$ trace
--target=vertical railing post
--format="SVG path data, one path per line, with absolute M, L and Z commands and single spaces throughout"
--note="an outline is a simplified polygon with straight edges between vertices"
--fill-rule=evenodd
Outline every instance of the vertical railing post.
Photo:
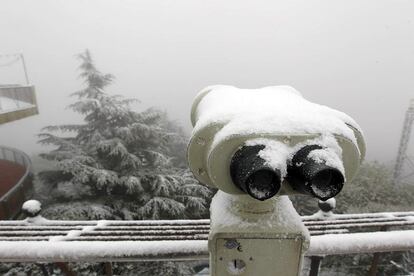
M 336 202 L 335 198 L 331 198 L 325 201 L 319 200 L 318 202 L 318 206 L 320 210 L 316 213 L 313 215 L 319 217 L 320 219 L 324 219 L 332 217 L 334 214 L 333 212 L 336 207 Z M 319 273 L 321 262 L 324 257 L 325 256 L 311 256 L 310 259 L 311 260 L 309 276 L 317 276 Z
M 110 262 L 105 262 L 104 265 L 105 274 L 108 276 L 113 276 L 113 274 L 112 263 Z
M 13 92 L 13 98 L 15 102 L 17 108 L 20 108 L 20 101 L 18 92 L 16 88 L 14 87 L 12 88 Z
M 320 268 L 320 266 L 321 262 L 324 257 L 322 256 L 312 256 L 310 257 L 311 261 L 309 276 L 318 276 Z
M 1 159 L 3 159 L 7 160 L 6 152 L 5 148 L 1 148 L 1 152 L 2 154 Z
M 374 253 L 370 268 L 367 275 L 369 276 L 373 276 L 377 275 L 378 266 L 380 259 L 380 254 L 381 253 L 377 252 L 375 253 Z
M 14 163 L 18 163 L 17 160 L 17 155 L 15 151 L 13 151 L 13 159 Z
M 22 53 L 21 52 L 20 56 L 22 63 L 22 64 L 24 71 L 26 83 L 28 86 L 29 82 L 29 79 L 26 65 L 24 57 Z
M 42 272 L 43 276 L 49 276 L 50 274 L 45 264 L 43 263 L 36 263 L 36 264 L 40 269 Z
M 76 273 L 72 271 L 68 265 L 68 263 L 62 262 L 58 262 L 56 263 L 55 263 L 63 273 L 64 275 L 69 276 L 76 276 Z
M 373 276 L 377 275 L 378 267 L 380 261 L 381 253 L 379 252 L 377 252 L 373 254 L 373 257 L 370 268 L 367 275 L 369 276 Z M 387 227 L 386 226 L 382 226 L 380 230 L 381 231 L 387 231 Z

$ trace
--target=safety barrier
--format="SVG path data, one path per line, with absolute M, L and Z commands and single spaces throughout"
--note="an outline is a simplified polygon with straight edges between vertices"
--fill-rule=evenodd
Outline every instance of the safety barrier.
M 0 146 L 0 160 L 6 160 L 24 168 L 24 173 L 11 189 L 7 193 L 0 197 L 0 220 L 16 218 L 19 214 L 21 210 L 21 207 L 24 201 L 31 197 L 33 189 L 32 176 L 32 167 L 30 158 L 24 152 L 10 147 Z
M 40 210 L 30 215 L 31 210 L 23 210 L 30 216 L 24 220 L 6 221 L 0 221 L 0 262 L 49 262 L 58 264 L 68 275 L 74 275 L 65 263 L 70 262 L 103 262 L 108 275 L 112 274 L 111 262 L 161 261 L 208 260 L 208 236 L 211 222 L 207 219 L 199 220 L 115 221 L 104 220 L 94 221 L 69 221 L 49 220 L 38 215 Z M 414 212 L 395 212 L 352 214 L 342 214 L 324 213 L 320 211 L 317 215 L 301 217 L 311 236 L 309 249 L 305 255 L 312 260 L 310 275 L 318 275 L 320 263 L 325 255 L 375 253 L 370 271 L 371 275 L 375 275 L 379 259 L 379 252 L 405 251 L 414 249 Z
M 38 108 L 36 99 L 35 88 L 34 86 L 30 86 L 10 85 L 4 86 L 0 86 L 0 124 L 6 123 L 30 116 L 38 114 Z

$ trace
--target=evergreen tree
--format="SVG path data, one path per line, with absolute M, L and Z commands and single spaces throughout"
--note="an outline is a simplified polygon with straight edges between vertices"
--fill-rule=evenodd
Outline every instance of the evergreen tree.
M 208 198 L 212 195 L 208 188 L 196 182 L 186 169 L 177 166 L 183 156 L 175 156 L 177 145 L 181 145 L 184 140 L 183 132 L 168 119 L 165 113 L 152 108 L 139 112 L 132 110 L 131 105 L 135 100 L 125 98 L 119 95 L 111 95 L 104 91 L 114 80 L 113 75 L 101 73 L 96 67 L 88 50 L 78 56 L 81 62 L 80 69 L 80 78 L 84 80 L 85 88 L 72 94 L 78 100 L 68 107 L 83 116 L 84 123 L 52 126 L 45 127 L 39 136 L 41 144 L 52 145 L 56 148 L 40 156 L 46 159 L 56 161 L 56 170 L 40 172 L 47 194 L 46 203 L 53 204 L 45 212 L 45 216 L 58 218 L 81 219 L 93 218 L 120 219 L 145 219 L 198 218 L 208 215 Z

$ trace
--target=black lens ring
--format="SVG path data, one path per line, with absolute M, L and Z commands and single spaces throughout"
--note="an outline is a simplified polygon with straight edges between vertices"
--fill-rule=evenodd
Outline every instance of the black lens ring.
M 230 163 L 230 174 L 234 185 L 240 189 L 254 198 L 260 200 L 265 200 L 274 196 L 280 190 L 281 184 L 281 175 L 279 170 L 271 168 L 264 159 L 263 159 L 257 154 L 266 147 L 263 145 L 256 145 L 252 146 L 244 146 L 238 149 L 233 156 Z M 261 197 L 257 196 L 257 193 L 252 192 L 252 188 L 248 186 L 248 182 L 252 181 L 252 177 L 253 177 L 259 173 L 264 171 L 271 172 L 271 179 L 270 183 L 273 185 L 273 189 L 268 189 L 271 191 L 268 196 Z

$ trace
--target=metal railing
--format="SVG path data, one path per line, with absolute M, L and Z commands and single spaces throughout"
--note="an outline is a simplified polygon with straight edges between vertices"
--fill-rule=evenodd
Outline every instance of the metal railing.
M 31 197 L 33 189 L 32 176 L 32 166 L 31 161 L 28 155 L 20 150 L 4 146 L 0 146 L 0 160 L 6 160 L 11 162 L 24 168 L 24 173 L 13 187 L 5 194 L 0 198 L 0 219 L 9 219 L 16 218 L 21 210 L 21 206 L 26 199 Z
M 56 263 L 68 275 L 73 275 L 67 263 L 72 262 L 103 262 L 107 275 L 111 275 L 111 262 L 164 261 L 191 261 L 208 260 L 208 237 L 210 229 L 210 223 L 209 219 L 197 220 L 119 221 L 110 220 L 86 221 L 69 221 L 49 220 L 39 215 L 40 209 L 36 213 L 24 220 L 6 221 L 0 221 L 0 262 L 45 262 Z M 310 246 L 305 256 L 311 260 L 309 275 L 318 275 L 319 268 L 324 256 L 329 255 L 374 253 L 369 275 L 375 275 L 380 257 L 380 252 L 388 252 L 405 251 L 414 249 L 414 211 L 409 212 L 395 212 L 352 214 L 335 214 L 331 212 L 327 215 L 302 216 L 302 219 L 311 236 Z
M 34 86 L 4 85 L 0 87 L 0 124 L 12 121 L 37 114 L 38 114 L 38 110 L 36 98 L 35 90 Z

